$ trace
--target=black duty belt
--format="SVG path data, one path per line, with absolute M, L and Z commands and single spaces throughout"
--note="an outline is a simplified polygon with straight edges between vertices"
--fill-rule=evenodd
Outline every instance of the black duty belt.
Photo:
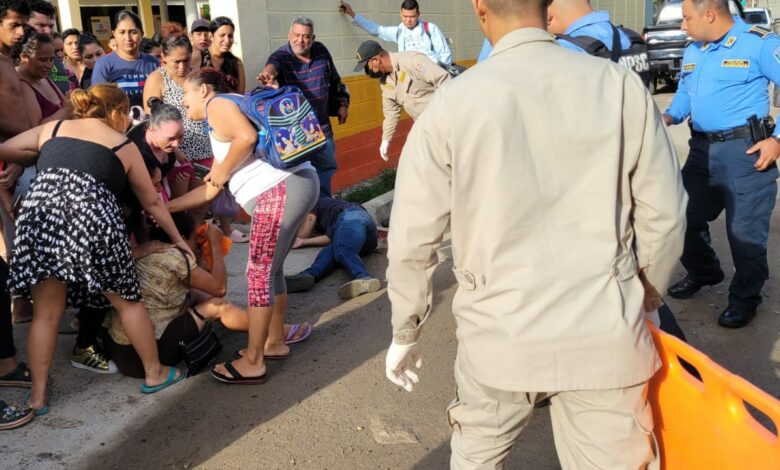
M 717 132 L 701 132 L 692 130 L 692 135 L 708 139 L 710 143 L 723 142 L 730 140 L 746 138 L 752 139 L 751 129 L 749 125 L 745 125 Z

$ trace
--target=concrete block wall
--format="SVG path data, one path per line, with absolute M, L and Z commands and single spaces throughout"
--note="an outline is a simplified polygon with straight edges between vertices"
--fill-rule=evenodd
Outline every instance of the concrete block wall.
M 314 21 L 317 40 L 326 45 L 333 56 L 340 74 L 345 77 L 353 75 L 352 69 L 355 61 L 355 54 L 360 43 L 372 37 L 361 29 L 352 25 L 351 18 L 338 12 L 339 0 L 265 0 L 269 38 L 272 51 L 285 43 L 291 22 L 295 17 L 303 15 L 310 17 Z M 468 0 L 421 0 L 421 16 L 424 20 L 437 24 L 454 43 L 454 55 L 456 60 L 474 60 L 478 54 L 483 38 Z M 398 25 L 401 0 L 354 0 L 350 3 L 357 12 L 382 25 Z M 395 51 L 396 47 L 391 43 L 383 43 L 388 50 Z
M 617 25 L 622 25 L 641 33 L 645 25 L 646 6 L 644 1 L 640 0 L 591 0 L 591 4 L 595 11 L 606 10 L 610 12 L 613 23 Z

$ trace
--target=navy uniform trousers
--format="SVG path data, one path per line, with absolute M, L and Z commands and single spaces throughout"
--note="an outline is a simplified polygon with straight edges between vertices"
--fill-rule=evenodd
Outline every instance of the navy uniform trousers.
M 719 279 L 722 274 L 719 259 L 712 248 L 708 223 L 716 219 L 725 208 L 727 234 L 735 269 L 735 273 L 729 288 L 729 304 L 738 309 L 754 310 L 762 301 L 761 290 L 768 276 L 767 245 L 770 220 L 776 199 L 778 170 L 776 164 L 762 172 L 756 171 L 753 166 L 758 158 L 757 154 L 749 155 L 745 153 L 753 144 L 751 139 L 736 139 L 712 143 L 703 135 L 695 133 L 690 141 L 690 153 L 682 171 L 684 185 L 689 197 L 684 250 L 681 262 L 693 279 L 704 283 Z

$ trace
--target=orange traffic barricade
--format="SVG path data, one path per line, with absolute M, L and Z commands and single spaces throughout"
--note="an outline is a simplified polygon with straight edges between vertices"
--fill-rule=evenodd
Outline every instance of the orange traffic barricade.
M 655 423 L 655 433 L 661 452 L 662 468 L 668 470 L 733 469 L 744 470 L 780 469 L 780 439 L 777 434 L 780 423 L 780 402 L 744 379 L 729 372 L 692 347 L 650 325 L 654 340 L 663 365 L 650 382 L 649 399 L 652 406 Z M 748 406 L 758 411 L 759 421 L 750 413 Z M 681 359 L 696 368 L 684 367 Z M 700 380 L 690 372 L 698 372 Z

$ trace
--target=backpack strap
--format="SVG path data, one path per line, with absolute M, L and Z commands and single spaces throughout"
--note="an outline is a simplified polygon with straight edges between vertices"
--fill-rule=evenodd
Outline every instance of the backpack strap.
M 209 132 L 214 129 L 208 124 L 208 107 L 212 100 L 219 98 L 224 98 L 229 100 L 233 102 L 238 105 L 240 110 L 244 98 L 242 95 L 238 95 L 231 93 L 223 93 L 215 95 L 208 100 L 205 107 L 205 121 Z
M 597 39 L 589 36 L 579 36 L 575 37 L 567 35 L 557 35 L 555 39 L 567 41 L 581 48 L 589 55 L 594 55 L 601 49 L 607 47 L 604 43 Z
M 615 63 L 618 63 L 621 55 L 621 50 L 622 50 L 620 37 L 620 33 L 617 27 L 610 23 L 613 31 L 612 47 L 611 52 L 610 60 Z
M 424 32 L 428 37 L 432 44 L 432 37 L 429 28 L 429 23 L 426 21 L 422 21 L 422 27 Z

